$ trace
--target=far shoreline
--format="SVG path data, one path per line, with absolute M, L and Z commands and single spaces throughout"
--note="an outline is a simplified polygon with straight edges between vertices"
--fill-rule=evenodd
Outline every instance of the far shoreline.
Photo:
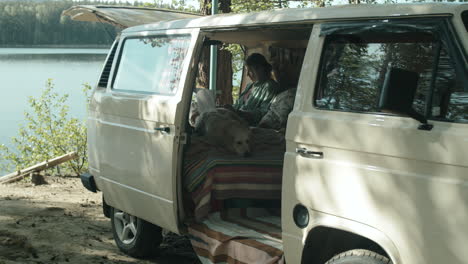
M 65 48 L 74 49 L 110 49 L 111 45 L 112 44 L 94 44 L 78 45 L 74 45 L 54 44 L 40 44 L 38 45 L 0 45 L 0 48 L 45 48 L 43 49 L 52 48 L 62 48 L 67 49 Z

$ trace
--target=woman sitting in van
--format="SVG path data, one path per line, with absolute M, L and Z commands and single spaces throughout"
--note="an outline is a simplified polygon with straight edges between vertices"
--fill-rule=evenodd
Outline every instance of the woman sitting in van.
M 246 64 L 249 78 L 253 81 L 246 86 L 246 87 L 239 97 L 239 98 L 233 106 L 227 105 L 225 107 L 234 111 L 248 121 L 250 125 L 257 126 L 264 115 L 268 112 L 271 102 L 276 95 L 282 91 L 278 83 L 272 79 L 271 73 L 272 67 L 267 61 L 264 56 L 258 53 L 252 53 L 246 60 Z

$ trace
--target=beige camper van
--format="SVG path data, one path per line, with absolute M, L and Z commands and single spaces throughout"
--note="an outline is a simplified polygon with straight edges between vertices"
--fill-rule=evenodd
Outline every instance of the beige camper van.
M 124 253 L 141 258 L 157 252 L 162 228 L 178 234 L 187 234 L 202 263 L 413 264 L 468 264 L 468 4 L 454 4 L 420 4 L 364 5 L 306 9 L 290 9 L 244 14 L 228 14 L 168 21 L 129 27 L 118 36 L 110 51 L 89 105 L 88 136 L 90 173 L 82 176 L 83 183 L 89 190 L 102 192 L 104 212 L 110 218 L 116 244 Z M 271 100 L 270 111 L 284 122 L 265 127 L 250 126 L 252 155 L 244 158 L 228 152 L 205 137 L 196 134 L 190 121 L 194 90 L 206 88 L 200 82 L 201 62 L 207 54 L 205 47 L 213 45 L 224 48 L 231 44 L 238 44 L 246 55 L 260 52 L 273 66 L 275 79 L 284 91 Z M 240 85 L 242 91 L 250 81 L 244 71 Z M 217 80 L 232 79 L 220 70 Z M 275 112 L 281 102 L 287 111 Z

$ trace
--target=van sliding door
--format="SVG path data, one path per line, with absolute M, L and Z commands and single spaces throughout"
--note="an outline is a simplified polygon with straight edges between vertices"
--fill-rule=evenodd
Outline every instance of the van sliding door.
M 178 232 L 176 178 L 177 157 L 179 156 L 182 117 L 186 107 L 182 101 L 185 88 L 189 82 L 187 74 L 193 61 L 192 56 L 197 45 L 199 30 L 175 30 L 124 34 L 119 45 L 110 85 L 98 95 L 99 110 L 95 118 L 96 143 L 99 150 L 99 176 L 97 180 L 106 200 L 109 205 L 174 232 Z

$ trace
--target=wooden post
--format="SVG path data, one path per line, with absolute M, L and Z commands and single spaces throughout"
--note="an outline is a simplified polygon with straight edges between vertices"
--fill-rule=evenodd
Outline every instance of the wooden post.
M 27 168 L 18 171 L 13 173 L 8 174 L 2 177 L 0 177 L 0 183 L 9 183 L 17 181 L 23 178 L 28 175 L 32 172 L 38 172 L 55 166 L 70 160 L 78 158 L 78 156 L 77 152 L 71 152 L 64 155 L 48 160 L 42 162 Z

